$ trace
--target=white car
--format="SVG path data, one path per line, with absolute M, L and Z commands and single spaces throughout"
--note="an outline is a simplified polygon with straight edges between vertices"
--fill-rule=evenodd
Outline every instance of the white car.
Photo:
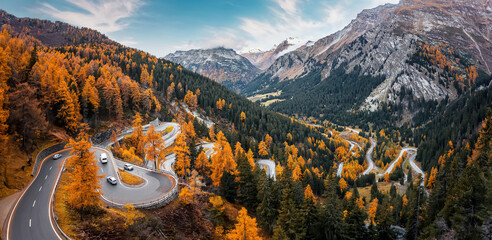
M 100 162 L 104 164 L 108 162 L 107 159 L 107 154 L 106 153 L 102 153 L 100 156 Z
M 117 183 L 117 182 L 116 178 L 112 176 L 108 176 L 107 179 L 107 181 L 113 185 L 116 185 Z
M 63 156 L 60 154 L 56 154 L 54 155 L 53 156 L 53 160 L 57 160 L 61 158 Z
M 132 171 L 133 170 L 133 166 L 130 164 L 127 163 L 124 165 L 124 169 L 128 171 Z

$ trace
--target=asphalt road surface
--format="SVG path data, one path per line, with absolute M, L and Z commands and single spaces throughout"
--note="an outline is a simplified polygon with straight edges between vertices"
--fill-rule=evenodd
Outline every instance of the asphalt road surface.
M 275 162 L 271 160 L 267 159 L 260 159 L 262 160 L 258 160 L 257 163 L 260 167 L 260 168 L 264 169 L 266 166 L 267 171 L 267 175 L 275 180 L 276 180 L 276 169 Z
M 51 202 L 53 197 L 55 184 L 61 172 L 62 164 L 69 155 L 70 149 L 58 152 L 62 154 L 62 158 L 55 160 L 51 159 L 53 155 L 49 155 L 42 163 L 37 175 L 32 182 L 25 190 L 15 204 L 13 212 L 9 217 L 6 231 L 7 239 L 17 240 L 18 239 L 61 239 L 61 235 L 57 230 L 51 216 Z M 134 204 L 144 203 L 158 199 L 171 190 L 176 183 L 172 177 L 150 171 L 135 165 L 132 173 L 144 179 L 144 183 L 135 187 L 123 185 L 117 172 L 118 167 L 123 168 L 124 162 L 113 159 L 112 154 L 105 149 L 92 147 L 99 168 L 98 173 L 105 176 L 100 179 L 102 194 L 101 198 L 108 203 L 125 204 L 127 203 Z M 167 146 L 171 145 L 175 139 L 179 131 L 179 125 L 176 123 L 162 123 L 156 129 L 156 131 L 162 131 L 171 125 L 174 129 L 163 137 Z M 108 156 L 108 163 L 103 164 L 99 161 L 99 157 L 102 152 L 106 152 Z M 106 181 L 106 176 L 115 176 L 118 182 L 115 186 Z M 120 139 L 127 135 L 131 134 L 132 129 L 117 137 Z M 101 145 L 104 147 L 110 145 L 109 140 Z
M 17 240 L 18 239 L 57 239 L 59 238 L 53 227 L 51 220 L 51 212 L 50 203 L 53 189 L 64 159 L 69 155 L 69 149 L 61 152 L 63 156 L 61 159 L 53 160 L 51 155 L 43 162 L 34 180 L 21 196 L 16 203 L 14 211 L 10 217 L 7 229 L 9 235 L 7 239 Z

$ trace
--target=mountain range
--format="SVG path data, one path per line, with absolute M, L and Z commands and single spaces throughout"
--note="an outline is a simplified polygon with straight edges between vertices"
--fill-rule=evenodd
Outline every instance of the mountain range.
M 418 110 L 412 108 L 416 102 L 441 101 L 445 99 L 453 100 L 468 90 L 489 84 L 492 65 L 492 8 L 489 0 L 454 0 L 450 1 L 434 0 L 427 1 L 413 0 L 403 0 L 398 4 L 387 4 L 371 9 L 364 10 L 343 29 L 316 41 L 303 44 L 294 44 L 287 40 L 269 51 L 242 53 L 248 60 L 259 69 L 253 79 L 245 78 L 239 90 L 242 95 L 249 96 L 271 93 L 281 91 L 279 96 L 264 98 L 263 101 L 277 100 L 270 106 L 275 110 L 288 114 L 298 114 L 325 119 L 332 113 L 359 112 L 375 112 L 392 105 L 402 106 L 404 115 L 414 116 Z M 183 63 L 184 67 L 193 66 L 196 61 Z
M 166 55 L 164 58 L 170 61 L 178 63 L 190 70 L 210 78 L 234 90 L 237 89 L 244 84 L 249 83 L 261 71 L 244 57 L 238 54 L 232 49 L 220 47 L 216 48 L 203 50 L 199 49 L 198 50 L 180 51 Z

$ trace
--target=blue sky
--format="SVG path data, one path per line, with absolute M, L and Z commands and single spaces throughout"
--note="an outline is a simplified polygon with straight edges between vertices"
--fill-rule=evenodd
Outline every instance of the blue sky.
M 363 9 L 372 8 L 385 3 L 396 3 L 400 0 L 326 0 L 322 1 L 314 0 L 44 0 L 8 0 L 1 3 L 0 8 L 19 17 L 30 17 L 63 21 L 74 25 L 92 28 L 104 33 L 112 39 L 129 46 L 143 50 L 160 57 L 177 50 L 183 50 L 223 46 L 242 52 L 254 49 L 268 50 L 288 37 L 294 37 L 303 42 L 310 40 L 316 40 L 343 28 Z

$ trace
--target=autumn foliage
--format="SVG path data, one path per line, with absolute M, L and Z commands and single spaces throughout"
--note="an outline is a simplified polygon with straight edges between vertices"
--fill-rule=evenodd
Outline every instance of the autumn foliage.
M 69 145 L 72 149 L 71 152 L 71 156 L 68 160 L 67 168 L 71 182 L 67 187 L 67 193 L 69 193 L 67 200 L 69 206 L 75 209 L 82 211 L 86 210 L 91 207 L 97 206 L 100 194 L 99 190 L 101 189 L 99 178 L 103 176 L 98 175 L 98 168 L 94 154 L 95 153 L 90 150 L 92 145 L 88 140 L 84 133 L 80 138 L 76 140 L 70 139 Z
M 236 174 L 236 169 L 237 165 L 233 158 L 233 155 L 231 147 L 223 133 L 220 131 L 216 136 L 216 140 L 215 144 L 214 149 L 215 154 L 211 157 L 211 176 L 213 183 L 213 185 L 217 187 L 220 186 L 220 180 L 224 172 L 228 172 L 232 174 Z
M 261 239 L 259 235 L 258 236 L 258 231 L 256 219 L 248 216 L 247 211 L 244 207 L 239 211 L 239 214 L 236 220 L 235 228 L 226 234 L 226 239 L 231 240 L 254 240 Z

